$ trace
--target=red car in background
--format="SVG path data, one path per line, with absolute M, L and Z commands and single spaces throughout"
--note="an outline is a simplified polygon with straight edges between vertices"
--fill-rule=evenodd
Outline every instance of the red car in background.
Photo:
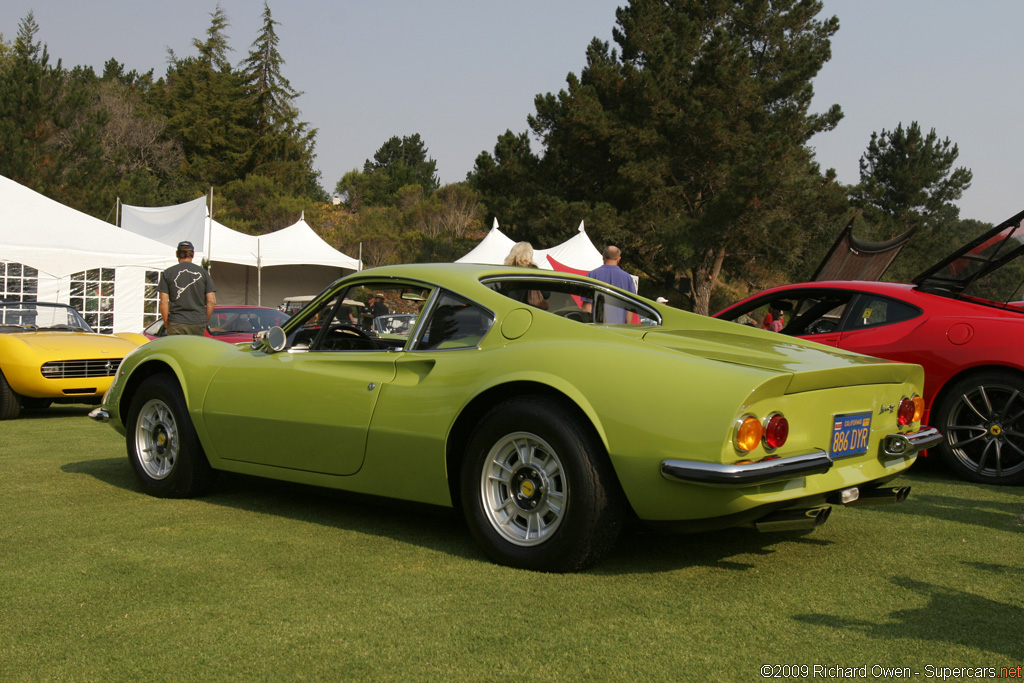
M 290 318 L 289 314 L 273 308 L 253 306 L 216 306 L 206 330 L 206 336 L 229 343 L 252 342 L 256 333 L 281 325 Z M 142 332 L 148 339 L 166 336 L 162 320 L 157 320 Z
M 1024 211 L 975 239 L 914 279 L 912 284 L 865 281 L 808 282 L 772 288 L 738 302 L 717 313 L 715 317 L 760 326 L 768 311 L 782 312 L 782 333 L 877 357 L 920 364 L 925 370 L 926 423 L 938 428 L 945 437 L 937 453 L 961 478 L 989 484 L 1024 484 L 1024 301 L 1024 234 Z

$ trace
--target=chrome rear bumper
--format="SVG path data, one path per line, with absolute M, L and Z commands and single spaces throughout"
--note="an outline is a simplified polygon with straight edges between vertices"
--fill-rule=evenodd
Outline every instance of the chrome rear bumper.
M 789 480 L 805 476 L 825 473 L 831 468 L 834 462 L 827 452 L 819 450 L 807 454 L 743 464 L 730 464 L 671 459 L 661 462 L 661 474 L 666 479 L 707 486 L 738 487 L 757 485 Z M 934 446 L 941 442 L 943 437 L 936 428 L 924 426 L 916 432 L 903 434 L 890 434 L 883 437 L 879 450 L 879 457 L 910 457 L 920 451 Z

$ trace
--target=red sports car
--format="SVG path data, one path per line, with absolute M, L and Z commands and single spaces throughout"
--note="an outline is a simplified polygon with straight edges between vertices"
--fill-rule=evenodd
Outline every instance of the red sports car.
M 764 328 L 766 315 L 786 334 L 869 355 L 923 365 L 925 372 L 926 423 L 938 428 L 945 437 L 937 453 L 959 475 L 968 480 L 992 484 L 1024 484 L 1024 301 L 1024 233 L 1024 211 L 972 241 L 913 280 L 913 284 L 860 281 L 809 282 L 773 288 L 737 302 L 714 316 Z
M 230 343 L 245 342 L 252 342 L 255 333 L 281 325 L 290 318 L 289 314 L 273 308 L 253 306 L 216 306 L 206 330 L 206 336 Z M 144 329 L 143 334 L 150 339 L 166 336 L 162 320 L 158 320 Z

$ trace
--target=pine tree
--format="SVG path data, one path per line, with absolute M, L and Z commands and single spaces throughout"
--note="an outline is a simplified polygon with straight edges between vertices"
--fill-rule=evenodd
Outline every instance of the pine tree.
M 322 198 L 323 193 L 319 186 L 319 173 L 313 169 L 316 130 L 300 120 L 295 100 L 302 94 L 294 89 L 281 70 L 285 63 L 278 49 L 278 39 L 275 29 L 278 23 L 273 19 L 268 5 L 264 3 L 262 30 L 252 45 L 249 54 L 240 67 L 253 111 L 252 138 L 248 171 L 276 180 L 287 191 L 310 197 Z
M 89 75 L 81 71 L 66 72 L 59 61 L 55 66 L 50 66 L 47 48 L 36 40 L 38 29 L 33 13 L 29 12 L 20 24 L 18 34 L 0 69 L 0 173 L 51 198 L 95 214 L 103 210 L 103 192 L 107 179 L 100 155 L 97 129 L 104 119 L 103 113 L 90 108 Z
M 153 88 L 151 102 L 167 118 L 170 134 L 180 140 L 185 159 L 183 173 L 193 187 L 185 193 L 191 198 L 214 185 L 221 185 L 243 176 L 250 160 L 252 126 L 254 117 L 251 103 L 242 77 L 232 69 L 227 57 L 227 17 L 219 6 L 213 15 L 205 40 L 193 39 L 193 46 L 199 51 L 195 57 L 179 58 L 169 51 L 170 64 L 166 74 Z
M 563 237 L 583 218 L 598 238 L 624 247 L 624 266 L 659 283 L 684 276 L 696 311 L 706 313 L 723 268 L 741 269 L 745 264 L 728 261 L 755 238 L 800 219 L 789 212 L 790 199 L 821 182 L 807 143 L 813 135 L 832 129 L 842 116 L 837 105 L 821 116 L 809 113 L 813 90 L 810 82 L 830 56 L 830 38 L 838 29 L 838 19 L 816 20 L 823 6 L 816 0 L 677 0 L 634 0 L 619 10 L 613 36 L 619 51 L 598 40 L 591 42 L 581 75 L 569 74 L 566 91 L 538 96 L 528 125 L 543 147 L 540 155 L 509 145 L 508 134 L 501 140 L 507 151 L 515 149 L 509 174 L 488 154 L 478 158 L 474 181 L 489 206 L 515 206 L 533 213 L 503 218 L 503 222 L 542 223 L 542 230 L 560 229 Z M 799 241 L 779 239 L 777 248 L 800 248 Z M 526 185 L 514 178 L 532 168 Z

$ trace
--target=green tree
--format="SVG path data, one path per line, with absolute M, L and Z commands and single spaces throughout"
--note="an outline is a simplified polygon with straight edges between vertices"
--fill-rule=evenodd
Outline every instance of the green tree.
M 973 172 L 963 167 L 953 168 L 959 154 L 958 147 L 947 138 L 940 141 L 934 128 L 925 136 L 916 120 L 906 128 L 900 123 L 895 130 L 872 134 L 867 150 L 860 160 L 860 183 L 854 190 L 853 197 L 856 205 L 877 212 L 889 220 L 901 232 L 921 227 L 959 199 L 972 182 Z
M 905 128 L 901 123 L 892 131 L 873 133 L 867 149 L 860 159 L 860 183 L 850 190 L 851 202 L 862 209 L 873 238 L 884 240 L 912 230 L 912 248 L 903 249 L 886 274 L 887 279 L 906 281 L 912 279 L 953 247 L 962 243 L 972 236 L 973 223 L 960 221 L 958 209 L 954 203 L 971 185 L 973 174 L 969 169 L 954 166 L 959 154 L 958 147 L 947 138 L 941 141 L 933 128 L 926 136 L 916 121 Z
M 319 184 L 319 174 L 313 167 L 316 130 L 300 120 L 295 101 L 301 94 L 293 88 L 281 70 L 285 63 L 278 49 L 279 42 L 275 28 L 278 24 L 272 17 L 269 6 L 264 3 L 262 28 L 240 68 L 251 101 L 253 114 L 252 145 L 249 161 L 249 172 L 272 178 L 289 191 L 296 194 L 326 200 L 326 196 Z
M 88 73 L 81 71 L 67 72 L 59 62 L 51 67 L 46 46 L 35 40 L 38 29 L 33 13 L 29 12 L 20 24 L 18 34 L 11 48 L 4 56 L 0 76 L 0 173 L 53 199 L 96 215 L 113 204 L 105 204 L 104 191 L 109 179 L 100 156 L 97 130 L 104 121 L 103 112 L 93 108 Z
M 183 198 L 191 198 L 206 191 L 211 186 L 222 185 L 244 176 L 250 160 L 253 109 L 242 76 L 233 70 L 227 58 L 228 48 L 226 30 L 229 24 L 223 11 L 218 5 L 204 40 L 194 39 L 193 46 L 199 51 L 196 56 L 179 59 L 170 51 L 167 74 L 155 84 L 152 93 L 152 102 L 159 112 L 166 116 L 170 133 L 180 142 L 184 156 L 183 174 L 191 186 L 183 189 Z
M 377 150 L 372 161 L 367 159 L 361 173 L 355 171 L 345 174 L 336 187 L 337 193 L 345 198 L 348 205 L 394 206 L 397 201 L 399 190 L 408 185 L 419 185 L 427 196 L 438 190 L 439 181 L 436 175 L 436 161 L 428 157 L 427 149 L 418 133 L 411 136 L 392 137 Z
M 708 313 L 712 292 L 729 257 L 749 243 L 752 235 L 762 235 L 797 218 L 789 209 L 793 198 L 823 183 L 807 143 L 813 135 L 833 129 L 843 114 L 836 105 L 823 114 L 809 114 L 813 91 L 811 80 L 830 57 L 830 38 L 838 29 L 838 19 L 816 20 L 822 6 L 817 0 L 682 0 L 671 3 L 654 0 L 635 0 L 619 10 L 613 36 L 621 52 L 598 40 L 591 42 L 581 76 L 569 75 L 567 90 L 537 97 L 529 126 L 543 146 L 543 156 L 535 156 L 507 134 L 498 141 L 513 163 L 507 173 L 500 161 L 486 154 L 478 158 L 474 180 L 489 207 L 506 206 L 535 213 L 504 217 L 503 223 L 540 223 L 543 230 L 559 226 L 563 236 L 588 212 L 594 215 L 586 224 L 602 242 L 616 242 L 625 249 L 629 269 L 640 272 L 650 282 L 661 283 L 678 276 L 689 283 L 688 292 L 696 311 Z M 800 251 L 802 244 L 796 239 L 786 252 Z M 516 181 L 526 174 L 530 182 Z

